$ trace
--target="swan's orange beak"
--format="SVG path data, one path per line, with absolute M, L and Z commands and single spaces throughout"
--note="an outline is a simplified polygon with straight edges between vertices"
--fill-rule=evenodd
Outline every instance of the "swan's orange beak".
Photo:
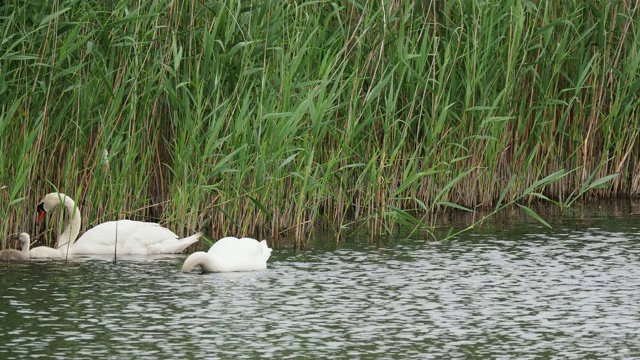
M 42 204 L 40 204 L 37 209 L 38 213 L 37 223 L 35 223 L 39 226 L 44 219 L 46 212 L 43 207 Z

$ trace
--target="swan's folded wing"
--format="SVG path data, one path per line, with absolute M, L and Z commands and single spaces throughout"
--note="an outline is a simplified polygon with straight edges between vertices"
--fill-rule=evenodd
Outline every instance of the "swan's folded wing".
M 216 265 L 217 271 L 248 271 L 266 269 L 266 263 L 271 253 L 271 249 L 266 245 L 266 241 L 260 242 L 251 238 L 244 238 L 226 237 L 219 240 L 209 249 L 208 254 L 213 258 Z
M 121 220 L 102 223 L 87 231 L 73 246 L 74 254 L 112 254 L 116 243 L 118 254 L 144 255 L 148 254 L 177 253 L 199 240 L 201 234 L 196 234 L 182 240 L 172 231 L 156 223 L 127 220 Z

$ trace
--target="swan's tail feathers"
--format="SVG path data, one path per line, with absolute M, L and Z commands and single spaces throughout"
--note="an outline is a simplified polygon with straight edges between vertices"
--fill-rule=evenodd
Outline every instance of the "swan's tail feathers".
M 272 249 L 268 247 L 266 240 L 262 240 L 260 243 L 260 245 L 261 245 L 264 257 L 264 261 L 266 262 L 269 258 L 271 254 L 272 250 Z
M 179 239 L 174 252 L 177 253 L 181 252 L 191 245 L 195 243 L 199 240 L 202 235 L 202 233 L 201 232 L 182 239 Z

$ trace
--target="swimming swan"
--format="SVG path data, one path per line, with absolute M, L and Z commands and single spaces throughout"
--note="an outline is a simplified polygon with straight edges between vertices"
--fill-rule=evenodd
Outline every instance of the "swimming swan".
M 12 249 L 8 249 L 0 252 L 0 260 L 5 261 L 14 261 L 29 260 L 30 237 L 28 233 L 24 233 L 19 234 L 19 239 L 21 243 L 21 251 L 16 250 Z
M 81 225 L 80 211 L 71 198 L 61 193 L 49 193 L 43 197 L 38 206 L 38 225 L 42 222 L 47 212 L 62 204 L 66 207 L 67 217 L 67 225 L 58 238 L 55 249 L 44 247 L 36 247 L 29 252 L 32 257 L 64 257 L 68 255 L 92 255 L 113 254 L 117 243 L 116 255 L 140 255 L 178 253 L 199 240 L 201 232 L 186 238 L 181 239 L 172 231 L 156 223 L 126 220 L 111 221 L 100 224 L 87 231 L 76 241 Z
M 250 271 L 266 269 L 267 265 L 267 261 L 271 255 L 272 249 L 268 247 L 266 240 L 258 241 L 251 238 L 244 238 L 226 237 L 219 240 L 211 246 L 208 252 L 199 251 L 192 254 L 185 260 L 182 268 L 182 272 L 189 273 L 195 267 L 199 265 L 203 272 L 219 272 Z

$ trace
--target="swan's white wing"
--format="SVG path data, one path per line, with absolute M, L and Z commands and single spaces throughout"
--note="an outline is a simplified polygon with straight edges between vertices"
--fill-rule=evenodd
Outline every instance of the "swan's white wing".
M 266 241 L 259 242 L 255 239 L 245 238 L 226 237 L 217 241 L 209 250 L 207 254 L 211 257 L 217 271 L 248 271 L 266 269 L 266 262 L 270 256 L 272 250 L 267 246 Z
M 102 223 L 85 232 L 72 247 L 73 254 L 113 254 L 114 248 L 117 242 L 117 253 L 123 255 L 127 254 L 138 255 L 170 253 L 180 252 L 199 239 L 200 233 L 184 239 L 179 239 L 174 232 L 156 223 L 127 220 L 120 220 Z
M 256 240 L 251 238 L 247 238 L 225 237 L 215 242 L 207 252 L 213 253 L 238 254 L 249 254 L 253 256 L 259 256 L 266 253 L 270 254 L 271 250 L 267 245 L 265 240 L 259 242 Z

